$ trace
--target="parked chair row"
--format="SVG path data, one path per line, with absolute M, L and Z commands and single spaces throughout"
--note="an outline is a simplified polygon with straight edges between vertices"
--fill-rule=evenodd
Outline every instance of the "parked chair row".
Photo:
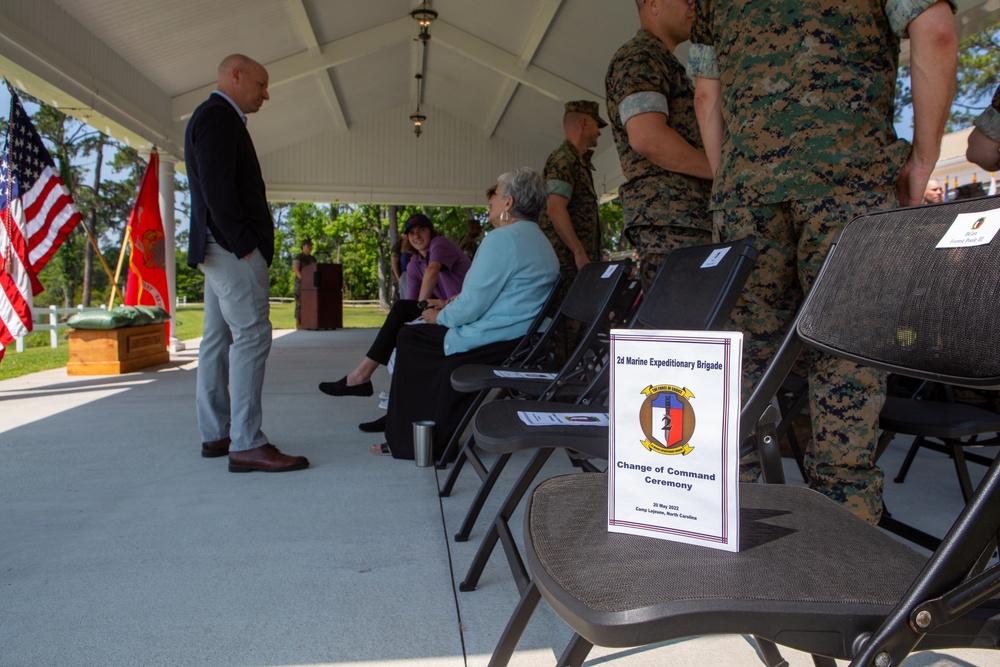
M 766 665 L 784 665 L 778 644 L 811 653 L 818 667 L 834 666 L 834 659 L 851 660 L 852 666 L 897 665 L 913 650 L 964 647 L 1000 649 L 1000 567 L 994 554 L 1000 526 L 1000 462 L 994 461 L 977 490 L 960 467 L 965 447 L 984 443 L 959 439 L 1000 428 L 985 408 L 970 417 L 978 426 L 945 440 L 969 503 L 929 559 L 858 519 L 837 504 L 808 489 L 784 486 L 776 444 L 777 431 L 791 428 L 772 408 L 772 398 L 785 386 L 787 405 L 802 404 L 786 379 L 800 351 L 808 346 L 922 381 L 1000 389 L 1000 364 L 992 321 L 999 290 L 1000 241 L 977 247 L 943 249 L 935 247 L 957 214 L 992 210 L 997 199 L 865 215 L 850 224 L 835 244 L 808 299 L 776 357 L 741 412 L 741 439 L 760 449 L 767 484 L 741 485 L 741 551 L 732 553 L 606 531 L 607 479 L 603 474 L 566 475 L 541 482 L 530 495 L 525 513 L 523 557 L 506 522 L 553 450 L 566 449 L 587 460 L 607 458 L 607 427 L 522 427 L 517 411 L 593 412 L 606 409 L 607 365 L 600 366 L 574 404 L 535 400 L 499 400 L 480 406 L 473 423 L 475 446 L 500 456 L 527 449 L 535 452 L 494 519 L 461 588 L 471 591 L 497 542 L 502 543 L 521 595 L 489 665 L 506 665 L 535 606 L 543 598 L 576 633 L 558 664 L 580 665 L 594 644 L 617 647 L 639 646 L 687 636 L 728 633 L 754 636 Z M 660 276 L 629 326 L 664 328 L 718 328 L 718 320 L 677 324 L 677 314 L 694 312 L 682 297 L 694 254 L 682 250 L 667 260 L 679 271 L 671 278 Z M 881 422 L 886 431 L 904 433 L 934 408 L 924 395 L 918 414 L 899 409 L 898 396 L 890 400 Z M 721 290 L 713 294 L 727 314 L 729 306 Z M 913 309 L 913 290 L 919 290 L 920 309 Z M 661 281 L 677 290 L 658 294 Z M 911 455 L 925 443 L 918 435 Z

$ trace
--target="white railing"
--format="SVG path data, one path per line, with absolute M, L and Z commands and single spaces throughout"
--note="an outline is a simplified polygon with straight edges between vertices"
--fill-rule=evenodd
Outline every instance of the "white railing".
M 44 309 L 35 309 L 32 314 L 34 319 L 33 332 L 48 330 L 50 339 L 50 348 L 57 348 L 59 340 L 58 332 L 68 327 L 67 323 L 59 321 L 59 316 L 82 312 L 84 308 L 81 304 L 74 308 L 58 308 L 54 305 Z M 16 344 L 15 348 L 18 353 L 24 351 L 24 337 L 20 336 L 15 338 Z M 47 322 L 39 323 L 40 318 L 46 318 Z M 101 309 L 106 309 L 102 304 Z

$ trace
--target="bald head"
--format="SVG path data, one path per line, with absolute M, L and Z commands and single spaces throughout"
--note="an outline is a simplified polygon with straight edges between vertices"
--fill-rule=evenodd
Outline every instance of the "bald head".
M 218 70 L 218 90 L 226 94 L 246 114 L 254 113 L 259 110 L 264 101 L 270 99 L 267 91 L 268 85 L 268 72 L 261 64 L 242 54 L 230 54 L 220 64 Z
M 694 16 L 693 6 L 689 0 L 636 0 L 641 27 L 654 35 L 662 41 L 669 51 L 673 52 L 679 44 L 689 39 Z
M 935 179 L 930 179 L 927 184 L 922 203 L 927 204 L 940 203 L 943 198 L 943 193 L 942 186 L 939 180 Z

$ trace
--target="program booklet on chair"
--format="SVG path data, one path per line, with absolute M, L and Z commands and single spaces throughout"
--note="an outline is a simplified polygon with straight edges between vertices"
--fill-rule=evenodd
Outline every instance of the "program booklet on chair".
M 613 330 L 611 338 L 611 371 L 608 524 L 609 531 L 654 537 L 735 552 L 739 550 L 738 483 L 740 387 L 743 336 L 737 332 Z

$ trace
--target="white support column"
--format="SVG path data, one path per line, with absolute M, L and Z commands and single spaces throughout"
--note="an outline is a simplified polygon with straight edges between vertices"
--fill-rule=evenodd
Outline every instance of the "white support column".
M 184 343 L 176 336 L 176 263 L 175 240 L 175 199 L 174 182 L 175 166 L 179 158 L 160 152 L 159 185 L 159 203 L 165 236 L 164 243 L 165 259 L 168 289 L 168 304 L 171 315 L 170 322 L 171 335 L 169 345 L 173 351 L 180 351 L 185 349 Z

